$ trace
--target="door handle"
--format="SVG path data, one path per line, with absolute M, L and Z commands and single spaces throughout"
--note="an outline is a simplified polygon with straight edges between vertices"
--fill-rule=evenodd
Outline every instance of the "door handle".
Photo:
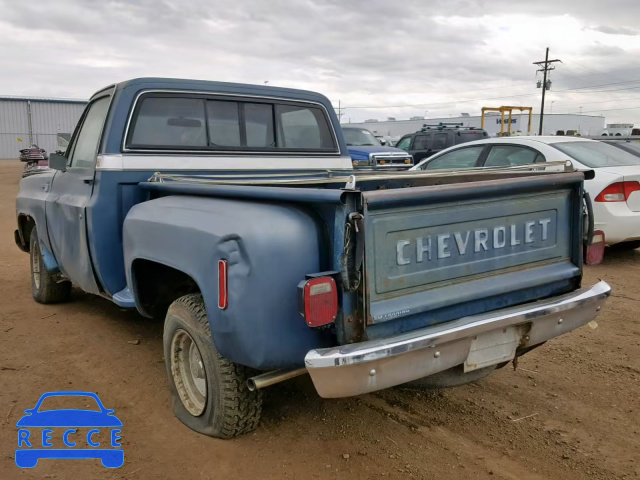
M 88 178 L 83 178 L 82 180 L 84 184 L 90 185 L 92 184 L 94 179 L 91 177 L 86 177 Z

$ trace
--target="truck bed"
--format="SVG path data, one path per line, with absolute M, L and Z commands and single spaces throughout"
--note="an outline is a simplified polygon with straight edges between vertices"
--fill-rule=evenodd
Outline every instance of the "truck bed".
M 580 287 L 581 275 L 582 193 L 583 172 L 571 172 L 563 162 L 533 171 L 531 166 L 466 170 L 371 172 L 338 171 L 261 174 L 178 175 L 157 173 L 140 186 L 150 191 L 151 198 L 168 195 L 192 195 L 304 204 L 322 218 L 329 233 L 332 258 L 324 269 L 341 273 L 343 287 L 342 314 L 336 322 L 338 343 L 378 338 L 572 291 Z M 356 227 L 345 229 L 354 213 L 363 216 L 359 234 Z M 364 265 L 362 279 L 357 271 L 360 263 Z M 362 259 L 356 260 L 358 245 L 362 252 Z

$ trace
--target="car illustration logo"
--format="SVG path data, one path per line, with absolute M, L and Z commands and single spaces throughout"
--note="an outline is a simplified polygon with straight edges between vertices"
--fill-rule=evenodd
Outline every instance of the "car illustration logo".
M 120 468 L 124 462 L 124 453 L 120 443 L 122 422 L 114 415 L 114 410 L 105 408 L 97 394 L 91 392 L 71 391 L 46 392 L 40 398 L 34 408 L 25 410 L 26 415 L 17 422 L 18 432 L 18 447 L 15 452 L 15 464 L 21 468 L 34 468 L 40 459 L 100 459 L 103 466 L 107 468 Z M 60 401 L 73 400 L 75 404 L 83 401 L 88 408 L 46 409 L 52 400 Z

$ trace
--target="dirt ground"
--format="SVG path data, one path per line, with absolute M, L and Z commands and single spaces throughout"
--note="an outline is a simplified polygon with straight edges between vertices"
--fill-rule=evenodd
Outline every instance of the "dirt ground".
M 106 300 L 75 291 L 71 303 L 52 306 L 39 305 L 31 299 L 28 257 L 14 245 L 15 214 L 14 203 L 22 166 L 16 161 L 2 161 L 0 171 L 0 479 L 58 478 L 187 479 L 366 479 L 371 478 L 462 479 L 579 479 L 640 478 L 640 291 L 640 251 L 624 253 L 608 252 L 603 265 L 585 269 L 585 286 L 604 278 L 613 288 L 613 295 L 597 320 L 598 328 L 586 327 L 550 342 L 521 359 L 518 370 L 506 367 L 477 384 L 437 392 L 394 389 L 350 399 L 326 400 L 317 397 L 309 378 L 303 377 L 267 389 L 262 423 L 256 432 L 230 441 L 215 440 L 188 430 L 171 413 L 162 357 L 162 325 L 120 309 Z M 15 425 L 26 408 L 32 408 L 43 392 L 71 389 L 97 392 L 107 408 L 114 408 L 123 425 L 124 467 L 115 470 L 103 468 L 98 460 L 41 460 L 35 469 L 17 469 L 13 459 L 18 437 Z

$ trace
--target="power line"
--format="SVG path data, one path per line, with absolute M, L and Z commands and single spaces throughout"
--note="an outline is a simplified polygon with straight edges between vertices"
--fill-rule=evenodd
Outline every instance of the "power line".
M 554 107 L 566 106 L 571 105 L 583 105 L 588 104 L 609 103 L 622 101 L 633 100 L 639 100 L 640 98 L 640 97 L 626 97 L 628 98 L 624 98 L 612 100 L 608 100 L 592 102 L 576 102 L 561 104 L 554 105 Z
M 526 86 L 530 86 L 530 83 L 524 83 L 522 84 L 513 84 L 498 86 L 496 86 L 479 89 L 460 91 L 447 92 L 446 95 L 452 95 L 466 93 L 474 93 L 479 91 L 490 90 L 495 90 L 498 88 L 517 88 Z M 420 104 L 388 106 L 365 106 L 343 107 L 342 108 L 358 109 L 373 108 L 398 108 L 415 106 L 417 107 L 422 106 L 426 106 L 439 105 L 440 103 L 436 104 Z M 443 102 L 444 104 L 449 103 L 456 103 L 454 102 Z M 509 97 L 497 97 L 500 98 L 511 98 Z M 336 103 L 333 100 L 332 103 Z
M 640 109 L 640 106 L 635 106 L 633 107 L 625 107 L 609 109 L 603 109 L 588 111 L 584 111 L 581 113 L 592 113 L 603 112 L 612 111 L 625 110 Z M 580 114 L 580 112 L 570 112 L 567 114 Z
M 629 80 L 620 82 L 616 82 L 604 84 L 587 86 L 579 87 L 568 89 L 560 90 L 556 90 L 556 92 L 573 91 L 588 89 L 592 88 L 607 87 L 605 86 L 617 85 L 640 82 L 640 78 L 635 80 Z M 594 92 L 597 93 L 599 92 Z
M 494 100 L 529 97 L 538 95 L 534 93 L 532 94 L 524 94 L 466 99 L 430 103 L 393 105 L 346 106 L 340 106 L 341 113 L 347 109 L 376 109 L 399 108 L 413 108 L 434 107 L 483 101 L 490 100 Z M 640 86 L 636 86 L 604 90 L 582 91 L 586 89 L 640 82 L 640 80 L 632 80 L 621 82 L 612 82 L 604 84 L 594 85 L 554 91 L 556 93 L 560 93 L 580 91 L 581 94 L 598 93 L 602 93 L 640 89 Z M 457 92 L 447 93 L 448 96 Z M 583 102 L 575 102 L 579 104 Z
M 537 92 L 530 94 L 522 94 L 505 96 L 476 98 L 472 99 L 463 99 L 459 100 L 433 103 L 410 104 L 396 105 L 380 105 L 358 106 L 346 106 L 341 109 L 383 109 L 387 108 L 436 107 L 442 105 L 446 105 L 480 101 L 537 96 Z M 581 87 L 573 89 L 556 90 L 553 92 L 558 93 L 570 92 L 588 88 L 594 88 L 624 83 L 640 82 L 640 80 L 630 80 L 632 81 L 605 84 L 601 85 L 593 85 L 586 87 Z M 636 89 L 640 88 L 640 86 L 636 86 L 632 87 L 604 90 L 595 90 L 591 92 L 580 92 L 584 94 L 593 93 L 602 93 L 616 91 L 620 91 Z M 452 93 L 447 93 L 447 95 L 454 94 Z

